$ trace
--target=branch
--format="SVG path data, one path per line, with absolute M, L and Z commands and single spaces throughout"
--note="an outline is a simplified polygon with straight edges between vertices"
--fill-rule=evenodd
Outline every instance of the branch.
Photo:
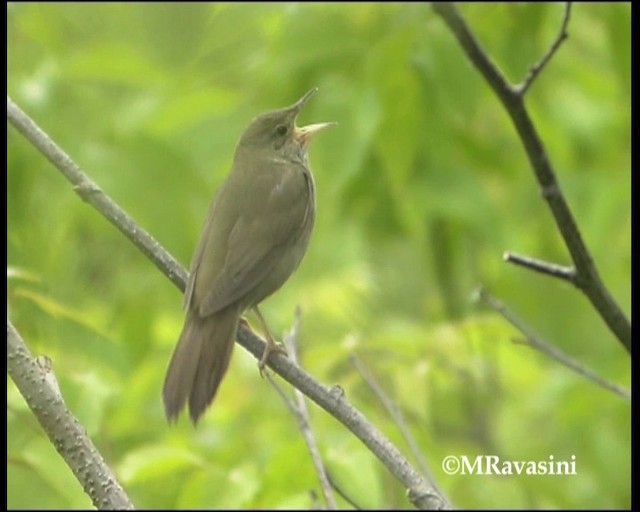
M 323 463 L 317 443 L 311 427 L 309 412 L 303 395 L 298 389 L 294 388 L 294 394 L 297 405 L 296 409 L 299 413 L 299 421 L 307 444 L 320 480 L 321 486 L 328 510 L 337 510 L 337 505 L 333 493 L 332 487 L 325 467 Z M 289 333 L 284 337 L 284 343 L 290 358 L 294 364 L 299 365 L 297 345 L 297 338 L 301 321 L 301 311 L 299 307 L 296 310 L 295 322 Z
M 402 435 L 421 468 L 424 475 L 442 495 L 442 490 L 438 487 L 432 472 L 428 464 L 424 458 L 418 445 L 407 425 L 401 410 L 395 402 L 388 396 L 372 374 L 368 370 L 362 361 L 353 353 L 349 359 L 352 364 L 356 369 L 378 398 L 399 427 Z
M 563 19 L 560 30 L 557 36 L 542 59 L 533 65 L 531 67 L 526 78 L 520 84 L 516 86 L 516 89 L 521 96 L 524 96 L 529 88 L 540 73 L 548 63 L 557 51 L 564 40 L 568 38 L 568 24 L 570 19 L 571 9 L 571 2 L 567 2 L 565 6 L 565 10 Z
M 525 336 L 524 341 L 519 341 L 541 352 L 590 381 L 606 389 L 627 400 L 631 401 L 631 393 L 623 387 L 608 381 L 572 358 L 557 348 L 545 341 L 540 337 L 528 326 L 509 310 L 506 305 L 481 288 L 478 292 L 479 298 L 502 316 Z
M 311 425 L 308 409 L 302 393 L 294 387 L 295 404 L 281 388 L 268 372 L 267 377 L 290 410 L 296 418 L 300 429 L 303 435 L 319 478 L 322 491 L 325 498 L 327 509 L 332 510 L 337 510 L 338 508 L 334 497 L 331 483 L 320 453 Z M 294 324 L 283 340 L 289 356 L 294 364 L 299 365 L 296 343 L 301 319 L 301 313 L 299 308 L 296 308 L 296 316 Z
M 410 463 L 393 444 L 352 405 L 345 398 L 344 390 L 338 385 L 329 388 L 318 381 L 282 354 L 274 353 L 269 359 L 268 364 L 275 372 L 339 421 L 366 445 L 397 479 L 407 487 L 408 498 L 419 509 L 435 509 L 450 508 L 450 505 Z M 264 351 L 265 342 L 242 323 L 238 330 L 237 341 L 259 361 Z
M 60 394 L 55 377 L 50 370 L 47 359 L 34 359 L 19 334 L 11 323 L 7 320 L 7 368 L 9 374 L 53 445 L 82 485 L 85 492 L 91 499 L 97 509 L 134 509 L 133 505 L 123 489 L 77 419 L 68 410 Z
M 86 202 L 92 206 L 116 227 L 131 241 L 183 292 L 187 277 L 187 273 L 173 256 L 166 251 L 150 234 L 139 226 L 123 209 L 101 190 L 59 146 L 26 114 L 7 95 L 7 109 L 8 119 L 15 128 L 41 152 L 67 179 L 73 186 L 74 191 Z
M 268 365 L 283 378 L 328 412 L 344 425 L 370 449 L 387 468 L 407 489 L 408 498 L 417 508 L 426 509 L 450 508 L 449 504 L 420 474 L 391 442 L 356 409 L 344 398 L 344 391 L 338 386 L 327 388 L 283 355 L 275 354 L 269 358 Z M 99 192 L 89 194 L 87 201 L 129 238 L 156 266 L 166 276 L 181 290 L 185 289 L 187 273 L 165 249 L 131 219 L 114 201 L 101 191 L 63 151 L 7 96 L 8 119 L 42 154 L 76 186 L 83 185 L 83 189 Z M 237 341 L 258 360 L 262 357 L 266 342 L 241 323 L 237 333 Z
M 503 257 L 504 261 L 528 268 L 537 272 L 568 281 L 572 284 L 576 285 L 576 272 L 574 267 L 567 267 L 522 255 L 510 252 L 504 252 Z
M 556 179 L 556 174 L 545 148 L 524 104 L 524 95 L 519 88 L 511 85 L 481 46 L 454 5 L 450 3 L 434 2 L 433 9 L 449 27 L 472 63 L 483 76 L 498 97 L 509 114 L 523 144 L 544 198 L 547 202 L 559 230 L 576 268 L 575 285 L 583 292 L 616 337 L 630 354 L 631 351 L 631 326 L 630 322 L 603 283 L 587 248 L 566 200 Z M 548 54 L 545 64 L 555 52 L 552 47 Z M 568 24 L 568 14 L 565 10 L 565 17 Z

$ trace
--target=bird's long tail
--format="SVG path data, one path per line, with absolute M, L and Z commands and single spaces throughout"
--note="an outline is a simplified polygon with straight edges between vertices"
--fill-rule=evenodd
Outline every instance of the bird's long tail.
M 169 421 L 175 420 L 188 400 L 191 419 L 195 424 L 212 401 L 228 366 L 231 356 L 240 313 L 237 306 L 231 306 L 215 314 L 202 318 L 193 310 L 189 311 L 181 334 L 167 371 L 163 389 L 165 412 Z

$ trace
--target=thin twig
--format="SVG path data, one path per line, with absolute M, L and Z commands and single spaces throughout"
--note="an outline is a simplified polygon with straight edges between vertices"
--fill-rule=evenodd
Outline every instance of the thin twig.
M 507 306 L 489 293 L 485 289 L 481 288 L 478 292 L 478 297 L 489 306 L 496 311 L 524 335 L 524 340 L 516 340 L 515 342 L 527 345 L 541 352 L 590 381 L 606 389 L 627 400 L 631 401 L 631 393 L 619 385 L 610 382 L 597 374 L 557 348 L 545 341 L 513 313 L 509 310 Z
M 576 286 L 576 271 L 574 267 L 568 267 L 541 260 L 527 256 L 514 253 L 508 251 L 503 254 L 503 258 L 506 262 L 525 267 L 534 271 L 567 281 Z
M 343 424 L 371 450 L 393 475 L 407 487 L 407 497 L 417 508 L 432 509 L 451 509 L 449 502 L 435 490 L 431 484 L 416 470 L 394 445 L 347 400 L 343 389 L 339 386 L 328 387 L 322 384 L 286 357 L 276 353 L 269 358 L 268 366 Z M 259 361 L 264 351 L 265 342 L 244 325 L 239 325 L 237 341 Z
M 356 502 L 342 487 L 335 479 L 332 475 L 328 470 L 327 475 L 330 483 L 332 487 L 339 496 L 352 506 L 355 510 L 361 510 L 364 508 Z
M 294 416 L 298 417 L 298 413 L 297 408 L 295 403 L 275 378 L 274 378 L 272 373 L 268 371 L 264 371 L 263 375 L 266 379 L 272 386 L 283 401 L 289 410 Z
M 583 292 L 612 332 L 630 354 L 632 341 L 630 321 L 605 286 L 594 263 L 590 252 L 585 243 L 572 213 L 557 181 L 556 174 L 546 150 L 525 105 L 523 96 L 518 89 L 510 84 L 498 67 L 490 58 L 478 41 L 455 6 L 449 2 L 434 2 L 431 7 L 447 24 L 471 62 L 483 76 L 500 100 L 511 118 L 526 152 L 543 196 L 548 205 L 576 268 L 575 284 Z
M 295 413 L 299 423 L 300 428 L 307 444 L 312 460 L 320 481 L 321 487 L 328 510 L 337 510 L 337 506 L 330 481 L 323 461 L 311 426 L 309 412 L 303 395 L 298 389 L 294 388 L 294 394 L 296 402 Z M 284 340 L 285 347 L 289 356 L 294 364 L 299 366 L 299 360 L 297 346 L 297 339 L 301 322 L 301 309 L 297 307 L 295 313 L 295 321 L 290 331 L 285 335 Z
M 304 415 L 298 408 L 298 406 L 284 390 L 277 380 L 272 376 L 271 372 L 265 372 L 265 376 L 269 382 L 274 388 L 292 414 L 295 416 L 299 423 L 301 429 L 309 426 L 308 420 L 305 420 Z M 326 479 L 326 484 L 347 502 L 357 509 L 361 508 L 353 501 L 349 495 L 344 492 L 340 485 L 335 482 L 331 475 L 330 471 L 325 467 L 320 459 L 319 461 L 321 466 L 315 466 L 318 474 L 323 474 L 322 478 Z M 314 504 L 317 500 L 317 496 L 313 490 L 311 491 Z M 295 387 L 296 397 L 303 396 Z M 313 506 L 314 511 L 319 507 Z M 333 510 L 337 510 L 337 506 Z
M 9 320 L 7 323 L 7 369 L 9 374 L 53 445 L 79 481 L 97 509 L 134 509 L 133 504 L 105 461 L 79 422 L 67 408 L 57 386 L 57 381 L 47 358 L 34 358 L 18 332 Z
M 403 437 L 415 459 L 416 459 L 424 475 L 440 493 L 444 495 L 443 491 L 438 486 L 431 470 L 420 449 L 417 442 L 407 425 L 400 407 L 385 392 L 382 387 L 360 359 L 354 354 L 350 354 L 349 360 L 371 389 L 397 424 Z
M 450 505 L 410 463 L 390 441 L 356 409 L 350 404 L 339 387 L 328 388 L 282 355 L 274 354 L 269 359 L 268 366 L 343 424 L 370 449 L 387 468 L 407 489 L 408 498 L 417 508 L 426 509 L 450 508 Z M 166 276 L 181 290 L 185 290 L 187 273 L 165 249 L 145 232 L 105 193 L 89 195 L 101 199 L 88 202 L 122 231 L 156 266 Z M 7 97 L 8 119 L 43 155 L 75 185 L 90 184 L 87 188 L 94 190 L 99 188 L 82 171 L 11 99 Z M 262 357 L 266 342 L 241 323 L 237 333 L 237 341 L 258 360 Z M 128 233 L 141 235 L 131 237 Z
M 568 25 L 570 20 L 571 8 L 571 2 L 566 2 L 562 24 L 557 36 L 541 60 L 531 66 L 525 79 L 519 84 L 515 86 L 516 91 L 522 96 L 524 96 L 529 88 L 560 47 L 563 41 L 568 38 Z
M 298 403 L 294 402 L 270 372 L 264 372 L 266 378 L 276 391 L 297 421 L 311 455 L 313 463 L 319 478 L 325 501 L 329 510 L 337 510 L 337 505 L 333 496 L 331 480 L 320 456 L 316 441 L 310 426 L 309 419 L 300 408 Z M 296 392 L 296 401 L 299 395 L 303 396 L 295 387 L 293 392 Z M 312 490 L 312 499 L 317 502 L 317 495 Z M 313 510 L 317 509 L 314 503 Z

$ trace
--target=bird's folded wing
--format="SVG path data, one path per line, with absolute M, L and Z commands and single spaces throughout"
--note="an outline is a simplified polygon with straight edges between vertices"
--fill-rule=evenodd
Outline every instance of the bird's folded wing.
M 215 276 L 197 280 L 195 293 L 203 300 L 197 305 L 201 317 L 213 314 L 251 294 L 252 290 L 259 286 L 285 254 L 300 238 L 311 206 L 312 186 L 307 175 L 298 169 L 298 172 L 282 173 L 281 178 L 272 189 L 268 197 L 253 197 L 258 208 L 251 208 L 252 214 L 247 213 L 246 208 L 237 218 L 229 234 L 226 254 L 222 268 Z M 204 252 L 214 251 L 213 247 Z

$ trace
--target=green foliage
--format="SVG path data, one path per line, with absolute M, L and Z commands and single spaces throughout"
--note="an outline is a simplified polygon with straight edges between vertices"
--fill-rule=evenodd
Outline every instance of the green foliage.
M 583 297 L 567 285 L 502 263 L 502 251 L 511 250 L 567 265 L 571 261 L 533 178 L 517 135 L 498 102 L 440 20 L 424 4 L 15 4 L 8 5 L 8 92 L 107 192 L 187 266 L 211 197 L 228 171 L 236 138 L 255 114 L 292 103 L 314 85 L 321 89 L 302 114 L 301 122 L 337 121 L 339 126 L 314 140 L 311 155 L 318 189 L 318 221 L 309 252 L 296 275 L 262 309 L 275 334 L 290 327 L 296 304 L 302 307 L 301 351 L 305 367 L 327 384 L 339 384 L 366 415 L 408 453 L 399 431 L 347 359 L 355 351 L 399 405 L 440 485 L 458 507 L 630 507 L 630 405 L 512 339 L 520 336 L 503 319 L 471 302 L 472 290 L 483 283 L 542 336 L 610 380 L 629 386 L 629 358 Z M 238 348 L 214 406 L 195 431 L 183 416 L 175 427 L 165 424 L 160 397 L 163 376 L 183 320 L 180 294 L 131 244 L 73 193 L 66 181 L 12 128 L 8 129 L 7 194 L 8 314 L 35 354 L 48 354 L 70 410 L 79 418 L 139 508 L 310 507 L 320 487 L 295 420 L 269 384 L 259 378 L 255 361 Z M 606 283 L 625 311 L 630 309 L 630 4 L 574 4 L 569 37 L 527 94 L 527 103 L 559 175 L 559 180 Z M 13 508 L 83 508 L 90 504 L 8 380 L 8 507 Z M 520 81 L 553 41 L 563 15 L 561 4 L 467 4 L 460 8 L 493 59 L 513 82 Z M 332 477 L 363 507 L 407 507 L 404 490 L 357 440 L 319 408 L 311 407 L 313 426 Z M 446 476 L 439 465 L 450 454 L 498 454 L 511 460 L 577 457 L 577 476 Z

